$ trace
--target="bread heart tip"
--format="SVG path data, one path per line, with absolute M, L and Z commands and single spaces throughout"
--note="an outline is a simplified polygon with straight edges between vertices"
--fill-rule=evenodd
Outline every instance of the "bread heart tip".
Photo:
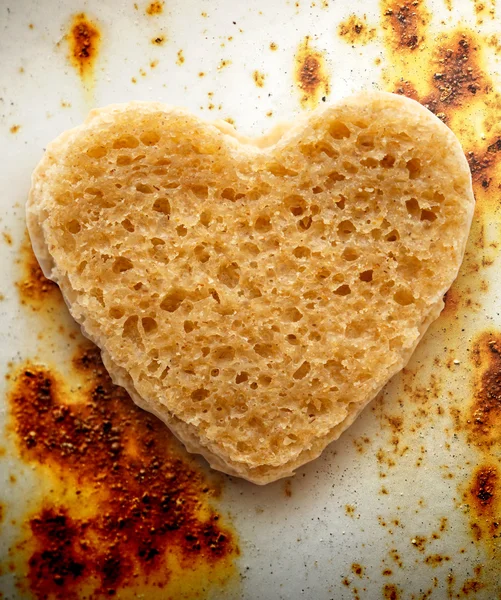
M 214 468 L 262 485 L 293 474 L 298 467 L 312 460 L 344 432 L 393 375 L 403 368 L 431 322 L 440 314 L 443 296 L 457 275 L 464 253 L 474 207 L 470 170 L 457 138 L 437 117 L 413 100 L 383 92 L 362 92 L 281 125 L 258 139 L 243 137 L 228 123 L 206 121 L 182 109 L 155 102 L 133 102 L 94 109 L 84 123 L 53 140 L 34 172 L 26 213 L 31 242 L 45 274 L 59 285 L 70 311 L 85 335 L 100 347 L 105 365 L 115 382 L 125 387 L 136 403 L 161 418 L 190 451 L 202 454 Z

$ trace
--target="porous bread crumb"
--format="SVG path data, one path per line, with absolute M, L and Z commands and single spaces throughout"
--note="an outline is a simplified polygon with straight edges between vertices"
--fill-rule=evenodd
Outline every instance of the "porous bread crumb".
M 403 367 L 430 322 L 439 315 L 443 295 L 456 276 L 463 254 L 474 207 L 469 170 L 455 135 L 433 115 L 413 101 L 390 94 L 362 94 L 318 110 L 295 125 L 261 141 L 239 140 L 230 127 L 208 123 L 183 111 L 156 103 L 132 103 L 95 110 L 84 124 L 53 141 L 34 174 L 28 210 L 29 227 L 35 250 L 49 277 L 58 282 L 73 315 L 88 336 L 100 346 L 108 369 L 140 405 L 161 417 L 192 451 L 200 452 L 217 468 L 262 484 L 291 474 L 296 467 L 317 456 L 330 441 L 336 439 L 393 374 Z

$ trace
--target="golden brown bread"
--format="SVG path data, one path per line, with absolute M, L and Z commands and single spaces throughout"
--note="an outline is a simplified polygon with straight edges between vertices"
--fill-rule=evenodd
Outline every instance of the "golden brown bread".
M 214 468 L 263 484 L 291 474 L 297 467 L 314 458 L 344 431 L 393 374 L 404 366 L 424 332 L 443 307 L 442 298 L 457 274 L 464 251 L 474 205 L 469 169 L 458 141 L 447 127 L 416 102 L 388 93 L 363 93 L 315 111 L 292 126 L 283 127 L 259 141 L 240 138 L 227 124 L 208 123 L 182 110 L 156 103 L 131 103 L 94 110 L 83 125 L 61 135 L 48 148 L 34 175 L 27 213 L 32 243 L 46 275 L 59 284 L 69 307 L 85 334 L 102 349 L 104 362 L 116 382 L 126 387 L 136 402 L 162 419 L 191 451 L 202 453 Z

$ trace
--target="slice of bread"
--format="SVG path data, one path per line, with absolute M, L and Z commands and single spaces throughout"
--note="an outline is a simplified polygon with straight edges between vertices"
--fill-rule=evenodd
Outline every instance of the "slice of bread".
M 156 103 L 131 103 L 94 110 L 83 125 L 63 134 L 51 144 L 34 173 L 27 214 L 32 243 L 46 275 L 58 283 L 71 311 L 84 333 L 102 349 L 104 362 L 115 381 L 126 388 L 137 403 L 163 420 L 191 451 L 203 454 L 214 468 L 263 484 L 292 474 L 297 467 L 318 456 L 328 443 L 337 439 L 389 379 L 405 365 L 428 326 L 441 312 L 443 296 L 455 278 L 462 260 L 474 206 L 469 169 L 457 139 L 443 123 L 416 102 L 388 93 L 364 93 L 322 108 L 258 141 L 241 138 L 227 124 L 209 123 L 182 110 Z

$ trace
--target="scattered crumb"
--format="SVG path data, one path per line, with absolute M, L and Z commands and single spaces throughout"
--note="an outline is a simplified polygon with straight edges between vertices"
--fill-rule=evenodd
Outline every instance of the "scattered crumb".
M 271 111 L 267 112 L 266 115 L 267 117 L 271 117 L 273 114 L 273 112 Z
M 205 73 L 203 72 L 199 72 L 198 75 L 200 77 L 204 77 L 205 75 Z
M 14 134 L 18 133 L 18 132 L 21 127 L 21 125 L 16 124 L 10 127 L 10 133 Z
M 269 48 L 270 46 L 270 50 L 275 51 L 279 48 L 278 47 L 276 43 L 275 42 L 271 42 Z
M 131 80 L 132 83 L 135 84 L 137 83 L 137 79 L 134 77 L 132 77 Z
M 166 40 L 164 35 L 159 35 L 154 38 L 151 41 L 152 44 L 160 46 L 164 44 Z
M 231 64 L 231 61 L 226 59 L 222 59 L 217 68 L 219 69 L 217 70 L 221 70 Z
M 181 48 L 177 53 L 177 59 L 176 64 L 180 66 L 181 65 L 185 62 L 185 58 L 183 54 L 183 50 Z
M 208 16 L 209 15 L 205 12 L 202 12 L 201 15 L 202 17 L 207 18 Z

